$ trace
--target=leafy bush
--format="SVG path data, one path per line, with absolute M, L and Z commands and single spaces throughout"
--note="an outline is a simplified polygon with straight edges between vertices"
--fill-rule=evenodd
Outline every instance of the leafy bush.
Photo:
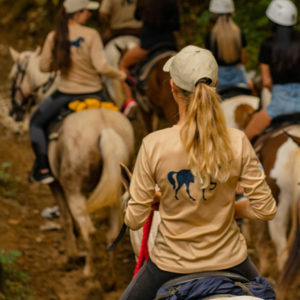
M 0 192 L 3 196 L 11 198 L 15 198 L 17 195 L 17 191 L 18 191 L 17 187 L 16 182 L 20 181 L 20 178 L 16 177 L 17 178 L 14 177 L 8 172 L 11 167 L 11 163 L 9 162 L 3 162 L 0 166 Z
M 0 274 L 2 277 L 1 287 L 3 290 L 3 294 L 0 293 L 0 299 L 3 300 L 34 300 L 33 296 L 31 292 L 27 287 L 28 275 L 24 272 L 18 269 L 16 265 L 18 257 L 21 255 L 21 251 L 14 250 L 7 252 L 6 250 L 0 249 L 0 264 L 2 267 L 2 274 Z

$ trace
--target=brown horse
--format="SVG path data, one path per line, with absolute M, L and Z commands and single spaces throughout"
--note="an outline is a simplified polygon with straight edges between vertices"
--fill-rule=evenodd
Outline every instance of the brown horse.
M 171 126 L 175 124 L 178 120 L 178 109 L 177 105 L 174 100 L 171 90 L 170 85 L 170 75 L 162 70 L 165 63 L 172 55 L 167 56 L 163 57 L 157 61 L 151 70 L 148 77 L 147 82 L 148 87 L 145 92 L 146 101 L 148 101 L 146 106 L 140 105 L 144 121 L 148 132 L 155 130 L 159 127 L 159 119 L 162 119 L 163 123 L 163 126 Z
M 178 121 L 178 109 L 171 92 L 170 83 L 170 78 L 169 73 L 164 72 L 162 68 L 166 61 L 172 56 L 176 54 L 175 51 L 162 48 L 158 48 L 155 52 L 149 54 L 149 57 L 138 66 L 134 67 L 134 70 L 138 70 L 137 74 L 139 83 L 135 91 L 138 104 L 139 104 L 142 120 L 148 133 L 159 128 L 159 127 L 172 126 Z M 105 47 L 106 56 L 110 64 L 117 67 L 122 56 L 127 50 L 132 48 L 134 44 L 138 42 L 137 38 L 130 36 L 120 36 L 110 41 Z M 117 104 L 120 108 L 124 101 L 124 96 L 120 83 L 109 79 L 105 79 L 106 86 L 109 94 L 112 99 L 118 99 Z

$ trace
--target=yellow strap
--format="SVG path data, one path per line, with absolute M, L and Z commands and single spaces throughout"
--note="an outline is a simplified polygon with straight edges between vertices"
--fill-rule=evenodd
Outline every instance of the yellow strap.
M 103 108 L 112 110 L 117 111 L 119 111 L 118 107 L 114 104 L 111 102 L 102 102 L 101 100 L 94 98 L 86 98 L 84 101 L 76 100 L 73 101 L 68 104 L 68 108 L 73 111 L 78 112 L 87 109 Z

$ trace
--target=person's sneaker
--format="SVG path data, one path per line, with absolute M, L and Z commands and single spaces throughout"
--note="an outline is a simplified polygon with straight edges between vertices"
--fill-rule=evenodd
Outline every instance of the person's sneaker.
M 138 107 L 136 102 L 134 98 L 131 98 L 131 99 L 127 101 L 124 105 L 123 110 L 123 114 L 127 116 L 129 119 L 134 117 L 137 111 Z
M 38 170 L 36 171 L 31 173 L 30 178 L 29 176 L 29 181 L 32 182 L 39 182 L 43 184 L 49 184 L 55 181 L 55 179 L 50 172 L 50 171 L 46 173 L 42 173 Z

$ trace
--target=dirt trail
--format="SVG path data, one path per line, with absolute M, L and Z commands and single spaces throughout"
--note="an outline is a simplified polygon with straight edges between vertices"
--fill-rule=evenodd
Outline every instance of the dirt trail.
M 28 288 L 32 291 L 36 300 L 86 300 L 86 286 L 81 275 L 82 265 L 68 265 L 64 263 L 66 257 L 65 252 L 64 233 L 62 229 L 57 231 L 41 231 L 40 226 L 46 223 L 46 219 L 41 216 L 41 212 L 47 207 L 53 207 L 56 203 L 47 186 L 36 184 L 29 184 L 27 178 L 32 165 L 33 157 L 28 136 L 15 134 L 9 130 L 11 124 L 7 121 L 4 126 L 0 125 L 0 173 L 4 162 L 12 165 L 6 171 L 13 180 L 5 186 L 0 182 L 0 249 L 13 250 L 19 250 L 22 254 L 18 260 L 18 267 L 29 274 Z M 31 49 L 35 47 L 34 37 L 21 39 L 20 34 L 16 27 L 15 36 L 11 35 L 11 31 L 0 30 L 1 37 L 0 46 L 0 117 L 2 122 L 3 113 L 7 114 L 7 102 L 9 98 L 9 83 L 7 76 L 12 63 L 8 51 L 8 46 L 13 45 L 19 50 Z M 135 262 L 127 234 L 115 251 L 116 257 L 116 272 L 118 280 L 115 290 L 105 293 L 105 300 L 117 300 L 131 278 Z M 105 233 L 107 229 L 107 224 L 101 222 L 98 226 L 98 254 L 103 258 L 99 264 L 99 270 L 103 270 L 100 279 L 104 286 L 110 278 L 106 275 L 107 263 L 105 259 Z M 277 276 L 272 243 L 267 242 L 266 246 L 270 251 L 270 264 L 273 270 L 269 279 L 272 283 Z M 288 299 L 300 300 L 300 277 L 295 287 L 290 289 Z M 251 253 L 255 259 L 256 251 L 252 248 Z M 52 219 L 55 223 L 60 224 L 60 219 Z
M 55 202 L 47 186 L 36 184 L 28 184 L 27 179 L 31 167 L 33 156 L 27 136 L 14 136 L 6 135 L 0 127 L 0 166 L 6 162 L 10 162 L 12 167 L 7 171 L 17 182 L 12 186 L 8 186 L 6 190 L 1 189 L 0 200 L 0 234 L 1 248 L 8 250 L 20 250 L 22 254 L 18 261 L 19 267 L 30 275 L 29 287 L 35 294 L 35 299 L 53 299 L 80 300 L 85 299 L 86 287 L 81 275 L 82 266 L 64 264 L 65 254 L 64 234 L 63 230 L 42 232 L 39 227 L 48 221 L 40 215 L 43 209 L 54 206 Z M 127 235 L 116 250 L 116 272 L 118 279 L 116 290 L 105 295 L 107 300 L 118 299 L 121 293 L 128 283 L 134 268 L 134 259 Z M 107 224 L 103 223 L 98 226 L 98 252 L 104 256 L 105 250 L 105 233 L 107 229 Z M 105 271 L 107 262 L 103 261 L 100 267 L 104 272 L 100 277 L 105 286 L 106 276 Z M 4 195 L 13 189 L 17 189 L 13 198 L 7 197 Z M 58 224 L 60 223 L 59 219 L 52 219 Z

